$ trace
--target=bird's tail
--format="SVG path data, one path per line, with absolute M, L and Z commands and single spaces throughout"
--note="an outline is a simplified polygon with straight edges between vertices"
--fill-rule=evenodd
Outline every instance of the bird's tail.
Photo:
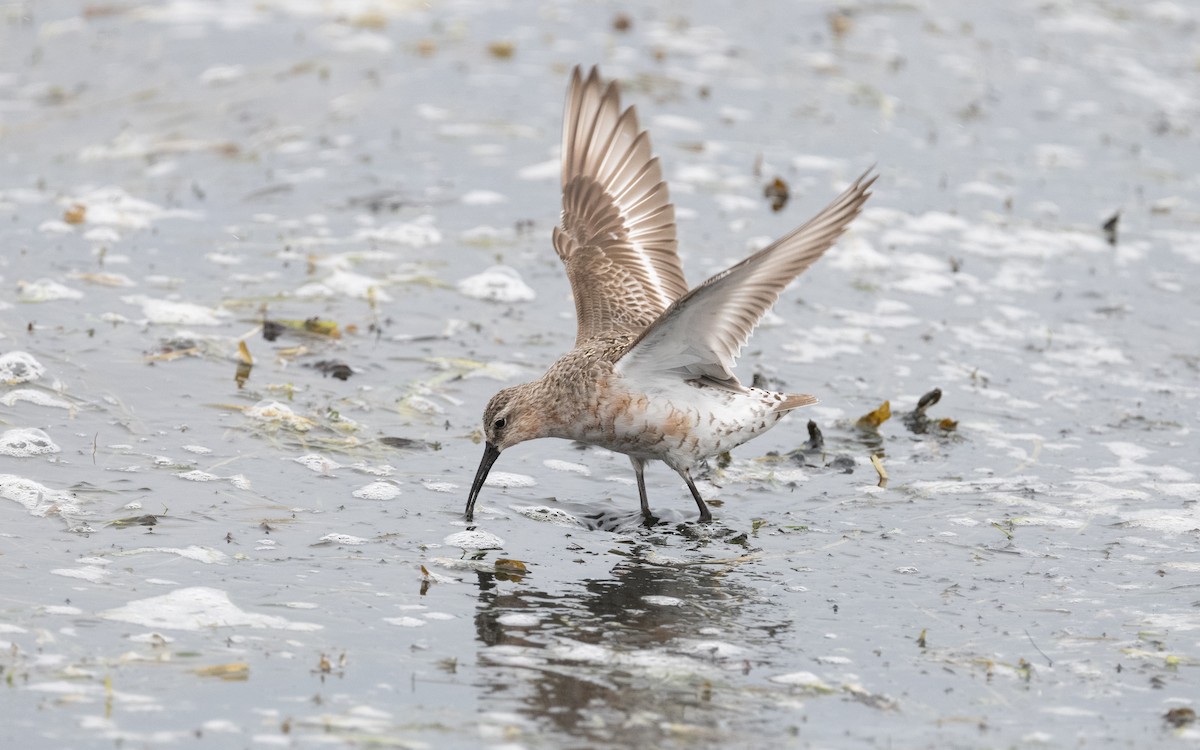
M 798 408 L 811 405 L 818 403 L 818 399 L 814 396 L 807 394 L 787 394 L 781 402 L 775 407 L 775 411 L 780 412 L 786 412 Z

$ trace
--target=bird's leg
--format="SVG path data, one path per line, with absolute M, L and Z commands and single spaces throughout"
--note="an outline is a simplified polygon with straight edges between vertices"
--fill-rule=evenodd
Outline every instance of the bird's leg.
M 629 456 L 635 472 L 639 494 L 641 509 L 645 525 L 650 528 L 657 523 L 658 519 L 652 515 L 649 508 L 644 478 L 644 471 L 645 461 L 633 456 Z
M 688 469 L 677 470 L 686 483 L 690 491 L 698 506 L 700 512 L 699 521 L 705 523 L 712 521 L 712 516 L 706 504 L 701 496 L 692 479 Z

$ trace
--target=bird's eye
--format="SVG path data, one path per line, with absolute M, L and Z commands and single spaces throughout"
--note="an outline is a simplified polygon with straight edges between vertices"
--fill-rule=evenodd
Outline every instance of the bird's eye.
M 498 430 L 502 429 L 506 426 L 507 422 L 505 418 L 502 417 L 495 420 L 493 427 Z

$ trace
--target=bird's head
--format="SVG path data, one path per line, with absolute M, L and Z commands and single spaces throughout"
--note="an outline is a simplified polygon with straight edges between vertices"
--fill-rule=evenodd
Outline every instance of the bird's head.
M 518 443 L 544 436 L 544 405 L 539 403 L 531 383 L 503 389 L 494 395 L 484 410 L 483 427 L 485 450 L 470 491 L 465 512 L 466 520 L 472 520 L 475 503 L 490 470 L 502 451 Z

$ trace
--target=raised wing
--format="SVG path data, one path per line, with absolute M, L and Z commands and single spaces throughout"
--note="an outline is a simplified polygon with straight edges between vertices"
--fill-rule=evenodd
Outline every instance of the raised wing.
M 709 279 L 676 301 L 634 341 L 617 362 L 616 370 L 629 377 L 673 375 L 686 380 L 699 379 L 739 389 L 741 385 L 732 371 L 742 348 L 765 312 L 773 305 L 784 288 L 828 249 L 860 211 L 876 178 L 869 170 L 811 220 L 747 259 Z
M 688 290 L 676 250 L 675 216 L 658 160 L 652 154 L 647 132 L 640 130 L 633 106 L 622 111 L 617 84 L 604 81 L 594 67 L 585 80 L 578 66 L 573 71 L 564 117 L 562 157 L 563 206 L 561 225 L 554 230 L 554 247 L 565 264 L 575 300 L 578 321 L 577 344 L 605 333 L 640 332 Z

